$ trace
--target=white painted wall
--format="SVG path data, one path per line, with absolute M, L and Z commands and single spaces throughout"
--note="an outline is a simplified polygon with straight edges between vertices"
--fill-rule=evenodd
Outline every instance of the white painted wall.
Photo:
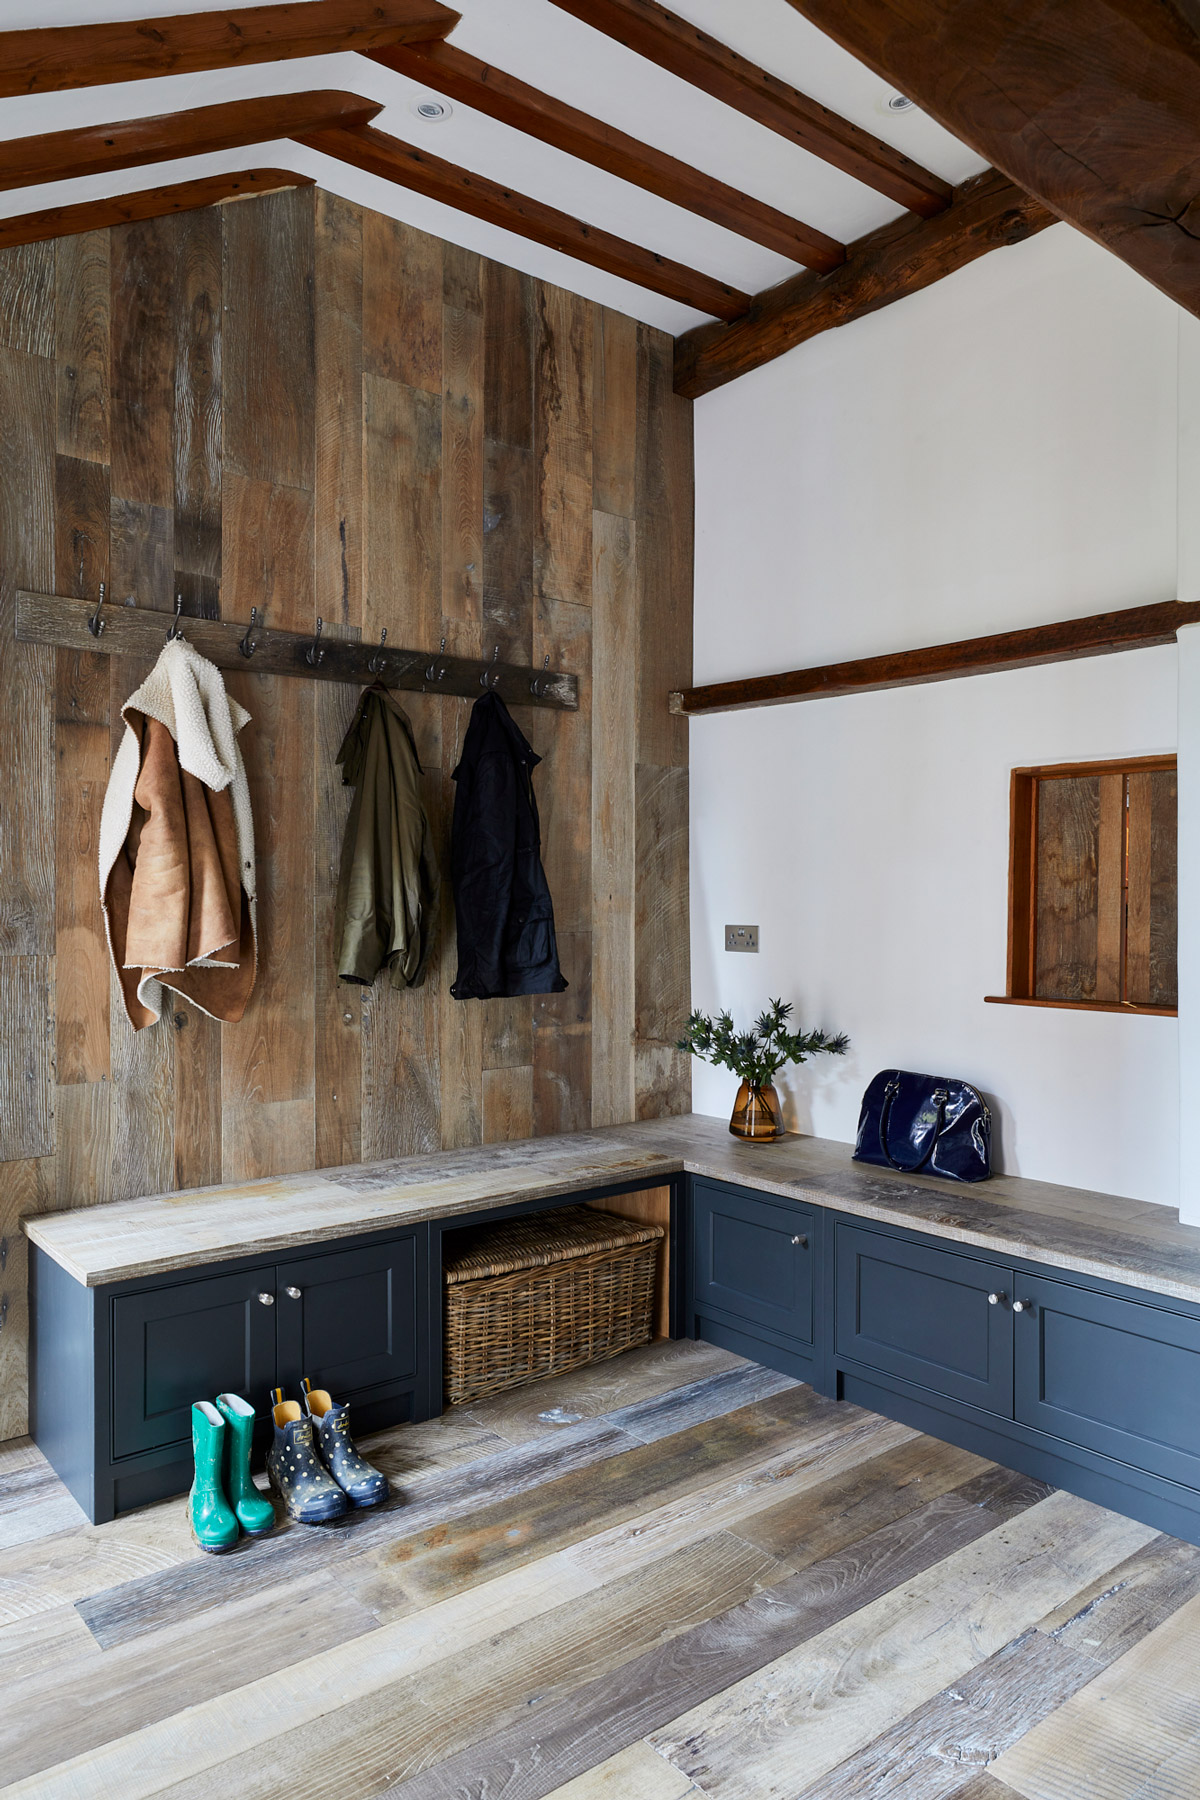
M 1200 624 L 1181 629 L 1178 637 L 1179 799 L 1179 914 L 1181 921 L 1196 918 L 1200 904 Z M 1179 598 L 1191 603 L 1200 602 L 1200 319 L 1179 313 L 1179 399 L 1178 532 Z M 1200 1142 L 1195 1131 L 1200 1104 L 1200 932 L 1182 930 L 1179 949 L 1180 1016 L 1179 1023 L 1179 1067 L 1181 1116 L 1179 1214 L 1185 1222 L 1200 1224 Z
M 697 404 L 696 680 L 714 680 L 896 649 L 1175 597 L 1177 576 L 1178 310 L 1108 254 L 1063 226 L 981 261 L 913 299 L 819 339 Z M 795 998 L 805 1021 L 850 1032 L 851 1055 L 808 1065 L 787 1085 L 795 1128 L 852 1141 L 862 1090 L 876 1069 L 893 1064 L 971 1079 L 992 1097 L 1000 1124 L 999 1165 L 1012 1172 L 1176 1205 L 1179 1137 L 1178 1034 L 1176 1021 L 983 1004 L 1005 984 L 1009 773 L 1014 766 L 1175 750 L 1177 651 L 1173 646 L 1034 670 L 703 719 L 691 725 L 694 1003 L 748 1018 L 769 994 Z M 697 1063 L 693 1098 L 697 1111 L 727 1116 L 735 1082 Z M 724 922 L 760 924 L 758 957 L 723 952 Z

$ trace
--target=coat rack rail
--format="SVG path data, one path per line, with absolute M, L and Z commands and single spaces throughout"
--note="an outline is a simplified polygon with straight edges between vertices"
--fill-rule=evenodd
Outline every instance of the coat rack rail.
M 454 656 L 437 651 L 398 648 L 387 642 L 350 641 L 326 636 L 319 620 L 315 634 L 265 628 L 258 613 L 250 623 L 182 616 L 176 623 L 195 648 L 220 668 L 365 685 L 377 679 L 400 690 L 433 692 L 471 698 L 490 688 L 509 705 L 537 706 L 560 710 L 578 710 L 578 678 L 573 674 L 500 662 L 495 655 L 483 659 Z M 18 641 L 152 659 L 160 652 L 175 614 L 142 607 L 21 591 L 17 597 L 15 634 Z

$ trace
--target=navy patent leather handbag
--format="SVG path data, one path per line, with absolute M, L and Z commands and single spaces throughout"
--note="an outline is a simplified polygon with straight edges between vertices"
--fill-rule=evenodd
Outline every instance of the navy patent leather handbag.
M 880 1072 L 869 1084 L 862 1103 L 854 1159 L 909 1173 L 924 1173 L 959 1182 L 977 1182 L 990 1176 L 991 1116 L 988 1106 L 974 1086 L 956 1080 L 893 1069 Z

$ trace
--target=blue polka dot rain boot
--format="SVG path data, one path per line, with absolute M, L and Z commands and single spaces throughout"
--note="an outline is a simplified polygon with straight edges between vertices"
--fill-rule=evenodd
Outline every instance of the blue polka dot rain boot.
M 387 1477 L 367 1462 L 358 1451 L 350 1434 L 348 1404 L 334 1404 L 328 1391 L 312 1388 L 306 1376 L 302 1381 L 304 1407 L 313 1425 L 318 1450 L 332 1477 L 354 1507 L 371 1507 L 383 1502 L 390 1493 Z
M 239 1527 L 237 1518 L 227 1502 L 222 1483 L 222 1464 L 226 1426 L 222 1415 L 210 1402 L 200 1401 L 192 1406 L 192 1433 L 194 1457 L 194 1478 L 187 1504 L 188 1521 L 192 1538 L 201 1550 L 211 1553 L 221 1553 L 232 1549 L 238 1543 Z
M 274 1430 L 274 1441 L 267 1458 L 267 1471 L 272 1491 L 281 1499 L 290 1518 L 301 1524 L 323 1524 L 333 1522 L 348 1511 L 347 1497 L 331 1476 L 317 1454 L 314 1442 L 312 1421 L 304 1415 L 298 1402 L 285 1399 L 283 1388 L 272 1390 Z
M 225 1422 L 223 1472 L 225 1494 L 242 1530 L 247 1536 L 256 1537 L 269 1533 L 275 1526 L 275 1513 L 271 1502 L 260 1493 L 251 1476 L 250 1465 L 255 1413 L 249 1403 L 236 1394 L 226 1393 L 217 1396 L 216 1406 Z

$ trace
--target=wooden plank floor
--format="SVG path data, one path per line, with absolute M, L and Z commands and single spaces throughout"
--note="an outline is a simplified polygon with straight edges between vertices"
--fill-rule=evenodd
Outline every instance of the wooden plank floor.
M 220 1559 L 193 1550 L 179 1499 L 93 1529 L 26 1439 L 0 1448 L 0 1794 L 83 1800 L 298 1796 L 303 1800 L 683 1800 L 683 1795 L 728 1800 L 1192 1800 L 1200 1790 L 1200 1550 L 699 1343 L 658 1344 L 611 1362 L 378 1437 L 365 1445 L 395 1484 L 392 1504 L 329 1529 L 290 1528 Z

